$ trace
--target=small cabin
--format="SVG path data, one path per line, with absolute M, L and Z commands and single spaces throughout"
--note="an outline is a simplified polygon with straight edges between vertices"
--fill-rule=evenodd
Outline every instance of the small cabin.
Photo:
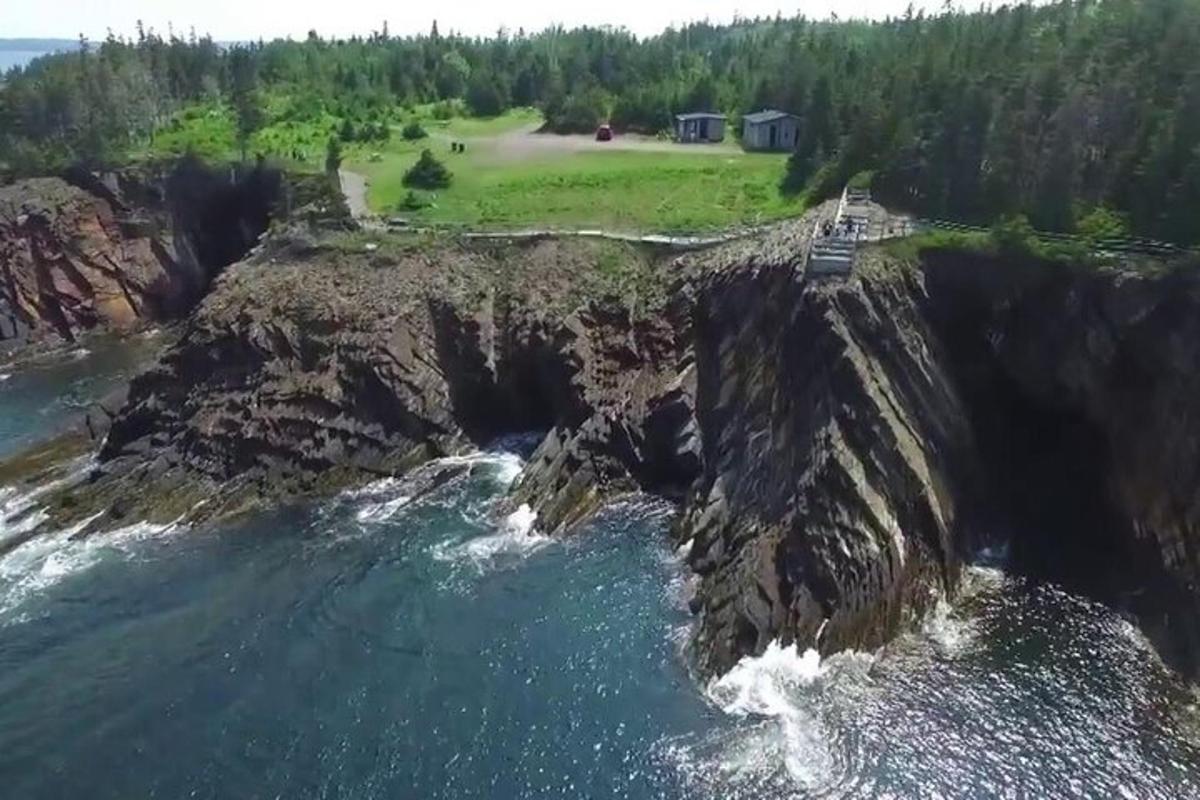
M 746 150 L 763 151 L 787 151 L 795 149 L 799 138 L 800 120 L 798 116 L 777 110 L 768 109 L 744 115 L 743 120 L 742 145 Z
M 725 126 L 726 118 L 723 114 L 704 112 L 680 114 L 676 116 L 676 139 L 682 143 L 715 143 L 723 141 L 725 133 Z

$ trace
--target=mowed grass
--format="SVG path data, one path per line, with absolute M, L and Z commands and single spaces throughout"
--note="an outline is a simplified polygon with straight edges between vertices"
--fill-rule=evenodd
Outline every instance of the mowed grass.
M 412 213 L 399 207 L 408 190 L 402 183 L 403 174 L 415 161 L 422 145 L 391 150 L 379 161 L 352 162 L 348 167 L 365 174 L 370 182 L 368 201 L 373 209 L 386 215 L 398 214 L 419 222 L 497 229 L 594 226 L 633 232 L 694 232 L 763 222 L 801 213 L 804 201 L 783 197 L 777 189 L 787 157 L 775 154 L 723 153 L 719 155 L 627 150 L 573 152 L 553 150 L 516 159 L 497 159 L 483 147 L 469 148 L 466 154 L 450 154 L 448 146 L 426 143 L 455 175 L 450 188 L 426 196 L 431 206 Z

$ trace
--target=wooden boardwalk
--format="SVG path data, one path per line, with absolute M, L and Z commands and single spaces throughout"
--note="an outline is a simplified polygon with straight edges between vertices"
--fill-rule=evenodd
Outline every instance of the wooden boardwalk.
M 847 188 L 843 192 L 832 220 L 818 220 L 813 230 L 806 266 L 806 274 L 815 277 L 847 277 L 852 273 L 860 247 L 864 244 L 907 235 L 912 232 L 911 219 L 893 216 L 872 201 L 868 190 Z

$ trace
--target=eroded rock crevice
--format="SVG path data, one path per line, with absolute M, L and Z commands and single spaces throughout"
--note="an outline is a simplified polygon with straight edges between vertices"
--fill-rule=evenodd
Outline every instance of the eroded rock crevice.
M 216 171 L 186 159 L 167 171 L 99 175 L 73 170 L 62 177 L 31 179 L 0 188 L 0 346 L 10 350 L 30 340 L 55 339 L 70 341 L 94 328 L 121 331 L 184 315 L 202 298 L 215 274 L 244 256 L 267 228 L 281 198 L 282 176 L 264 167 L 239 173 Z
M 1014 570 L 1060 583 L 1135 616 L 1167 660 L 1192 675 L 1200 668 L 1200 590 L 1196 533 L 1200 378 L 1200 354 L 1191 337 L 1199 333 L 1200 283 L 1190 269 L 1162 275 L 1094 271 L 1042 263 L 1012 264 L 986 258 L 930 254 L 925 271 L 931 295 L 930 316 L 951 357 L 955 379 L 968 403 L 989 493 L 975 529 L 1010 546 Z

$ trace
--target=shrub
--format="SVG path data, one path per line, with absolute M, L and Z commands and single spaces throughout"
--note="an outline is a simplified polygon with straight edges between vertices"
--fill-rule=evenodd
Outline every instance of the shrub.
M 606 117 L 606 99 L 602 92 L 593 90 L 580 94 L 568 95 L 559 102 L 548 102 L 544 112 L 547 119 L 546 128 L 557 133 L 591 133 Z
M 335 137 L 330 137 L 327 143 L 325 165 L 326 171 L 331 174 L 336 173 L 339 169 L 342 162 L 342 151 L 340 141 Z
M 400 210 L 409 211 L 417 211 L 430 206 L 430 200 L 410 189 L 401 200 L 398 206 Z
M 457 116 L 457 108 L 453 102 L 449 100 L 444 100 L 434 104 L 431 113 L 434 119 L 442 121 L 449 120 Z
M 1027 217 L 1023 213 L 1001 218 L 992 228 L 991 233 L 992 241 L 1001 253 L 1012 254 L 1026 254 L 1036 251 L 1036 234 Z
M 424 189 L 436 189 L 448 187 L 451 181 L 452 175 L 442 162 L 438 161 L 429 149 L 425 149 L 414 166 L 404 174 L 402 182 L 405 187 Z
M 1101 206 L 1095 208 L 1080 219 L 1077 224 L 1077 231 L 1092 247 L 1103 240 L 1124 238 L 1130 236 L 1130 226 L 1127 216 Z
M 848 182 L 848 188 L 858 190 L 870 190 L 872 186 L 874 178 L 874 172 L 870 170 L 865 170 L 859 172 L 851 177 Z
M 416 141 L 427 137 L 428 134 L 418 121 L 414 120 L 405 125 L 401 132 L 402 138 L 408 141 Z

